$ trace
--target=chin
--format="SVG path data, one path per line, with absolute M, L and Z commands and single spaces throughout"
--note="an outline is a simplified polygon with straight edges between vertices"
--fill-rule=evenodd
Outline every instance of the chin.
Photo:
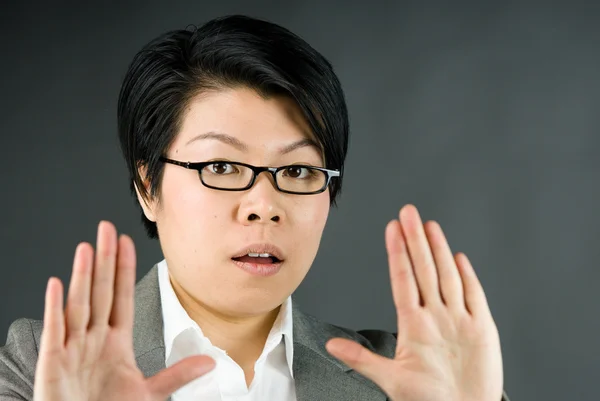
M 254 316 L 268 313 L 280 306 L 287 298 L 292 293 L 283 293 L 280 291 L 275 292 L 264 289 L 253 287 L 255 288 L 241 288 L 236 290 L 228 296 L 219 295 L 215 307 L 220 312 L 227 315 L 236 316 Z

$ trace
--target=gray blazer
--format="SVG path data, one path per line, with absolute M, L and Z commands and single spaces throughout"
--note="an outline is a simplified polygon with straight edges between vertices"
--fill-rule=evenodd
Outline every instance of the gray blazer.
M 365 401 L 382 401 L 389 400 L 378 386 L 330 355 L 325 348 L 325 342 L 332 337 L 343 337 L 354 340 L 382 355 L 392 357 L 395 351 L 396 339 L 394 334 L 376 330 L 354 331 L 325 323 L 300 311 L 293 302 L 293 326 L 294 352 L 293 369 L 298 401 L 329 401 L 342 400 Z M 42 321 L 22 318 L 17 320 L 10 326 L 6 345 L 0 348 L 0 401 L 32 400 L 34 376 L 42 327 Z M 157 269 L 155 265 L 136 285 L 134 333 L 134 350 L 137 364 L 146 377 L 153 375 L 165 368 L 165 348 Z M 502 401 L 509 401 L 505 395 Z

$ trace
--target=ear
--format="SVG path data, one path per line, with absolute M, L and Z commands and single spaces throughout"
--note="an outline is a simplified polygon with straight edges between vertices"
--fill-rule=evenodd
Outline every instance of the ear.
M 155 211 L 157 206 L 157 202 L 151 198 L 147 199 L 143 197 L 137 185 L 134 182 L 134 185 L 138 201 L 140 204 L 147 219 L 153 222 L 156 222 L 156 215 Z M 145 192 L 149 195 L 150 184 L 146 178 L 146 166 L 140 166 L 138 170 L 142 181 L 144 186 Z

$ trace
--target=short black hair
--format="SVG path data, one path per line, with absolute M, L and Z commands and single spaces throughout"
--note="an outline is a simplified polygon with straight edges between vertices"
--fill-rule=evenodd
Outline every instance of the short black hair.
M 199 27 L 193 26 L 164 33 L 148 43 L 136 54 L 127 71 L 122 84 L 118 104 L 118 133 L 121 147 L 129 173 L 130 189 L 138 205 L 135 189 L 136 185 L 144 200 L 159 196 L 164 165 L 160 158 L 172 144 L 181 127 L 184 112 L 191 99 L 204 91 L 244 87 L 251 88 L 264 97 L 285 94 L 297 103 L 322 148 L 326 168 L 343 170 L 348 144 L 349 128 L 348 113 L 341 85 L 329 61 L 301 38 L 288 30 L 272 22 L 240 15 L 232 15 L 214 19 Z M 141 217 L 149 238 L 158 238 L 157 225 L 146 218 L 140 205 Z M 331 205 L 335 203 L 341 189 L 342 173 L 339 178 L 333 180 L 329 188 Z M 140 166 L 145 168 L 148 192 L 139 172 Z

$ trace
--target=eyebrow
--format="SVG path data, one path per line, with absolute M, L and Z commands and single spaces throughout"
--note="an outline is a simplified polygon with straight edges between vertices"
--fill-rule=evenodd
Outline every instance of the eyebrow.
M 215 132 L 211 131 L 206 133 L 200 134 L 195 136 L 186 143 L 187 146 L 192 143 L 200 140 L 209 139 L 217 140 L 234 147 L 239 150 L 245 152 L 248 150 L 248 146 L 236 138 L 232 136 L 223 133 Z
M 187 145 L 200 140 L 208 139 L 217 140 L 233 147 L 243 152 L 248 152 L 248 145 L 233 136 L 223 133 L 211 131 L 202 134 L 196 135 L 185 144 Z M 313 147 L 321 153 L 321 147 L 313 139 L 305 138 L 287 145 L 280 150 L 280 154 L 286 154 L 303 147 Z

